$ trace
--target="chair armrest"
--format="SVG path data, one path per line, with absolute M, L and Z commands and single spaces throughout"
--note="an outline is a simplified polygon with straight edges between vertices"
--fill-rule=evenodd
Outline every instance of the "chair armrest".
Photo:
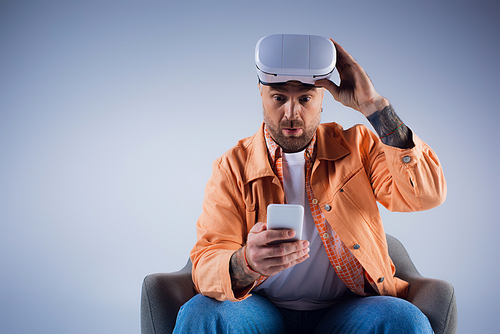
M 189 260 L 187 264 L 182 270 L 177 272 L 152 274 L 145 277 L 142 287 L 141 304 L 141 334 L 161 334 L 172 333 L 179 308 L 196 294 L 192 280 L 191 273 L 191 263 Z
M 455 294 L 453 286 L 449 283 L 443 280 L 421 277 L 414 277 L 409 281 L 410 285 L 408 292 L 407 300 L 416 306 L 428 317 L 435 334 L 453 334 L 457 332 L 457 308 Z

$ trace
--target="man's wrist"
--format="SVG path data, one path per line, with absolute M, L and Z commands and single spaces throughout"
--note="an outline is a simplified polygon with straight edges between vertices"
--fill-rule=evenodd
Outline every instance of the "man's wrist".
M 390 102 L 385 98 L 379 95 L 375 98 L 367 102 L 366 102 L 359 106 L 360 110 L 359 111 L 366 117 L 368 117 L 374 114 L 375 112 L 383 110 L 385 108 L 390 105 Z
M 408 127 L 402 121 L 395 112 L 390 104 L 382 109 L 375 112 L 367 117 L 367 118 L 372 125 L 384 144 L 404 149 L 411 148 L 414 146 L 411 133 Z
M 260 274 L 252 270 L 247 266 L 245 258 L 245 248 L 247 247 L 243 247 L 236 251 L 235 251 L 231 257 L 230 264 L 230 273 L 233 291 L 238 292 L 247 289 L 250 285 L 254 284 L 256 280 L 260 277 Z
M 246 245 L 242 248 L 243 256 L 245 261 L 246 267 L 246 272 L 250 275 L 259 275 L 259 278 L 261 274 L 254 270 L 248 261 L 247 256 L 247 249 Z

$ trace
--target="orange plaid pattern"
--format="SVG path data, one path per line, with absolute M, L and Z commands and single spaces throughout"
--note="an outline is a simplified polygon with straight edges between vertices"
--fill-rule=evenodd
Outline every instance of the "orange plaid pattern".
M 314 194 L 310 183 L 312 170 L 315 159 L 315 147 L 316 137 L 315 135 L 305 152 L 306 168 L 306 189 L 309 203 L 313 219 L 326 251 L 331 264 L 334 268 L 338 276 L 350 290 L 359 295 L 365 296 L 364 285 L 364 269 L 327 222 L 320 208 L 319 203 Z M 282 153 L 282 149 L 271 137 L 266 127 L 264 127 L 265 137 L 269 155 L 269 159 L 275 173 L 283 186 Z M 265 277 L 261 277 L 257 282 L 258 285 L 265 280 Z

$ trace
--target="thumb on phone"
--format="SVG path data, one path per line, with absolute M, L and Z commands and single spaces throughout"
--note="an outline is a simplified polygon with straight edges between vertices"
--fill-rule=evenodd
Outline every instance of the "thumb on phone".
M 250 233 L 259 233 L 267 230 L 267 224 L 262 222 L 258 222 L 251 228 Z

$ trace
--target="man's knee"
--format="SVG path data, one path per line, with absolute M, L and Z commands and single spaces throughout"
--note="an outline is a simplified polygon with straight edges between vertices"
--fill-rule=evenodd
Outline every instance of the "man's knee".
M 278 333 L 282 332 L 281 327 L 284 327 L 280 313 L 271 303 L 261 296 L 256 295 L 252 296 L 241 302 L 233 302 L 227 301 L 221 302 L 201 295 L 197 295 L 180 308 L 174 333 L 252 333 Z
M 409 333 L 430 334 L 432 331 L 430 324 L 425 315 L 416 307 L 405 300 L 393 297 L 377 296 L 370 297 L 357 297 L 345 300 L 332 307 L 321 322 L 316 331 L 318 333 Z
M 417 307 L 405 300 L 393 297 L 375 297 L 374 301 L 376 302 L 377 317 L 373 320 L 377 323 L 377 327 L 386 329 L 388 333 L 416 333 L 429 334 L 433 333 L 431 326 L 427 318 Z
M 181 307 L 179 311 L 178 318 L 181 316 L 192 316 L 197 314 L 199 315 L 210 309 L 215 306 L 218 302 L 211 298 L 206 297 L 200 294 L 197 294 L 187 302 L 183 305 Z

